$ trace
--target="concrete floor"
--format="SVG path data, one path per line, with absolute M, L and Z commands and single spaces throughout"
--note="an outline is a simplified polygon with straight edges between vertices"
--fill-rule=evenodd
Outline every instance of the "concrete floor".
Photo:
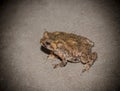
M 120 44 L 119 43 L 119 36 L 118 23 L 115 17 L 118 17 L 117 13 L 114 12 L 114 8 L 112 8 L 111 4 L 104 0 L 46 0 L 17 0 L 19 1 L 14 1 L 3 3 L 1 16 L 0 21 L 1 25 L 0 26 L 1 33 L 0 31 L 1 44 L 0 46 L 1 50 L 0 54 L 1 60 L 0 69 L 1 73 L 0 78 L 0 83 L 2 91 L 118 91 L 118 87 L 120 79 L 120 69 L 118 69 L 119 65 L 119 57 L 118 52 Z M 87 37 L 95 42 L 95 47 L 92 49 L 98 53 L 98 59 L 94 64 L 89 71 L 81 75 L 80 73 L 83 65 L 80 63 L 74 64 L 69 62 L 66 67 L 62 68 L 53 69 L 52 64 L 55 62 L 51 60 L 47 60 L 47 54 L 41 51 L 39 42 L 45 30 L 52 32 L 55 31 L 63 31 L 70 32 Z M 55 60 L 58 61 L 60 60 Z

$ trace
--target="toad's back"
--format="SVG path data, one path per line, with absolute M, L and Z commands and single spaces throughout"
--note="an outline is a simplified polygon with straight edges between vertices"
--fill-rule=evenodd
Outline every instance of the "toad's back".
M 65 47 L 66 45 L 66 49 L 71 50 L 82 51 L 80 50 L 89 46 L 90 47 L 94 46 L 93 45 L 93 42 L 88 39 L 85 37 L 78 35 L 76 35 L 71 33 L 61 32 L 54 32 L 52 33 L 51 34 L 51 39 L 53 40 L 57 43 L 62 43 Z

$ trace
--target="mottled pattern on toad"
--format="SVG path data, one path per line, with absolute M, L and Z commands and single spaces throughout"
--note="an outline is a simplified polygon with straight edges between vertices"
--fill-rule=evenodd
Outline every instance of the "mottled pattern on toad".
M 82 71 L 83 72 L 87 70 L 89 70 L 89 69 L 93 64 L 97 58 L 97 54 L 96 52 L 92 52 L 92 47 L 94 46 L 94 42 L 93 42 L 87 38 L 82 36 L 71 33 L 61 32 L 55 31 L 57 32 L 51 32 L 45 31 L 43 35 L 43 37 L 40 41 L 40 44 L 47 49 L 50 50 L 50 54 L 49 54 L 48 58 L 60 58 L 61 60 L 62 61 L 58 64 L 56 64 L 55 63 L 54 68 L 61 67 L 62 67 L 66 66 L 67 62 L 70 62 L 75 63 L 79 62 L 83 63 L 85 67 L 84 68 Z

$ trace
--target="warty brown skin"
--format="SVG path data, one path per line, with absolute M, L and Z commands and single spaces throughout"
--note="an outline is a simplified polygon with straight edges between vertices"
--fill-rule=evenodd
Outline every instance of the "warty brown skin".
M 40 41 L 40 44 L 47 49 L 51 51 L 50 56 L 49 54 L 49 58 L 58 58 L 58 56 L 61 60 L 61 63 L 57 64 L 54 65 L 54 68 L 61 67 L 62 67 L 66 66 L 67 62 L 77 63 L 79 62 L 83 63 L 85 67 L 84 68 L 82 71 L 83 72 L 87 70 L 89 70 L 89 69 L 93 64 L 97 58 L 97 54 L 96 52 L 92 52 L 92 47 L 94 46 L 94 42 L 93 42 L 87 38 L 82 36 L 71 33 L 61 32 L 57 31 L 55 32 L 51 32 L 45 31 L 43 35 L 43 37 Z

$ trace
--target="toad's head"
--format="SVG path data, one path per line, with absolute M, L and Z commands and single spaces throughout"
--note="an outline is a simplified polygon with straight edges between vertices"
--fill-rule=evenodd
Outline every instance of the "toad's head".
M 41 37 L 40 43 L 42 46 L 50 50 L 54 50 L 56 48 L 56 44 L 54 43 L 55 39 L 54 38 L 54 34 L 47 31 L 45 31 L 42 38 Z

